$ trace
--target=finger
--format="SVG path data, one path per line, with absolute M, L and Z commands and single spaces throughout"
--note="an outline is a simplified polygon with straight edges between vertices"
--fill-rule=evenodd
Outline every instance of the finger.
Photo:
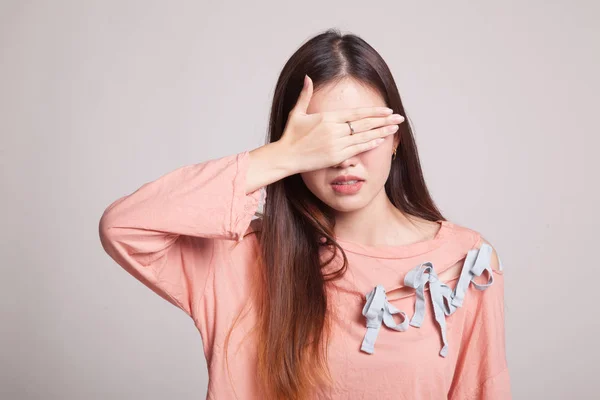
M 379 138 L 384 138 L 395 133 L 399 129 L 399 125 L 394 124 L 358 133 L 353 135 L 349 135 L 344 139 L 347 147 L 351 147 L 357 145 L 364 144 Z
M 307 109 L 309 105 L 313 92 L 313 84 L 312 79 L 305 74 L 303 87 L 298 98 L 296 103 L 291 112 L 298 112 L 303 114 L 307 114 Z
M 342 155 L 343 159 L 347 159 L 361 153 L 372 149 L 377 147 L 383 143 L 385 139 L 383 138 L 376 138 L 369 141 L 351 145 L 352 146 L 347 147 L 342 151 Z
M 355 133 L 363 132 L 385 126 L 388 126 L 404 122 L 404 117 L 399 114 L 388 115 L 390 116 L 380 117 L 374 117 L 364 118 L 356 121 L 352 121 L 351 123 Z M 339 130 L 344 129 L 346 132 L 349 129 L 346 123 L 345 126 Z
M 394 111 L 389 108 L 385 107 L 361 107 L 359 108 L 354 108 L 331 111 L 323 113 L 328 117 L 327 119 L 331 121 L 338 122 L 354 121 L 368 117 L 377 117 L 391 115 Z

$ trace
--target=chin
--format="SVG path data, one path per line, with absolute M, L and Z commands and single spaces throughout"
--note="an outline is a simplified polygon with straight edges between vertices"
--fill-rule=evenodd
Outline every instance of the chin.
M 322 197 L 321 196 L 321 200 L 331 208 L 339 212 L 350 212 L 358 210 L 364 207 L 368 202 L 363 195 L 343 196 L 338 196 L 334 194 Z

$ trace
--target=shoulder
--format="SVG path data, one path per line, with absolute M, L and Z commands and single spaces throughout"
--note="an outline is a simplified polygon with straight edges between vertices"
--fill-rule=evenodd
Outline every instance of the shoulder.
M 482 236 L 479 236 L 480 240 L 476 246 L 477 249 L 481 249 L 482 246 L 488 246 L 491 250 L 490 265 L 491 269 L 495 272 L 502 272 L 502 265 L 497 251 L 493 245 Z
M 491 270 L 501 273 L 503 269 L 501 259 L 495 246 L 482 235 L 482 233 L 472 228 L 452 222 L 448 221 L 446 223 L 450 226 L 455 233 L 456 236 L 463 237 L 465 242 L 467 242 L 469 249 L 481 250 L 482 248 L 486 251 L 491 252 L 490 261 Z

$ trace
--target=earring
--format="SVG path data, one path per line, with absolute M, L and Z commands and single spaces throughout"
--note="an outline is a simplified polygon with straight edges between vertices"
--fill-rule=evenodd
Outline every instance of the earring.
M 395 160 L 396 158 L 396 154 L 397 150 L 395 147 L 393 151 L 393 155 L 392 159 Z

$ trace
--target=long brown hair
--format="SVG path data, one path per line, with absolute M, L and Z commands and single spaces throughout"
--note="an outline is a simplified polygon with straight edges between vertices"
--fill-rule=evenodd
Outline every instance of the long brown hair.
M 256 275 L 257 342 L 258 358 L 257 373 L 263 386 L 264 396 L 269 399 L 303 400 L 311 397 L 318 386 L 333 383 L 327 365 L 327 345 L 330 333 L 328 310 L 327 283 L 343 276 L 347 267 L 347 257 L 334 238 L 335 219 L 332 210 L 309 191 L 297 173 L 267 186 L 263 213 L 259 214 L 261 218 L 261 228 L 258 232 L 259 252 L 257 256 L 260 266 Z M 406 117 L 397 133 L 400 137 L 400 143 L 384 188 L 392 203 L 406 214 L 432 221 L 444 219 L 432 199 L 425 183 L 411 127 L 391 72 L 382 57 L 366 42 L 355 34 L 341 34 L 338 29 L 329 29 L 306 41 L 291 57 L 283 68 L 275 88 L 269 123 L 268 142 L 278 141 L 283 133 L 288 116 L 302 90 L 305 73 L 312 79 L 315 91 L 324 85 L 346 78 L 352 78 L 376 90 L 385 101 L 386 105 Z M 343 261 L 340 268 L 328 273 L 323 268 L 335 259 L 336 249 L 341 252 Z M 322 245 L 333 249 L 331 258 L 324 260 L 319 256 Z

